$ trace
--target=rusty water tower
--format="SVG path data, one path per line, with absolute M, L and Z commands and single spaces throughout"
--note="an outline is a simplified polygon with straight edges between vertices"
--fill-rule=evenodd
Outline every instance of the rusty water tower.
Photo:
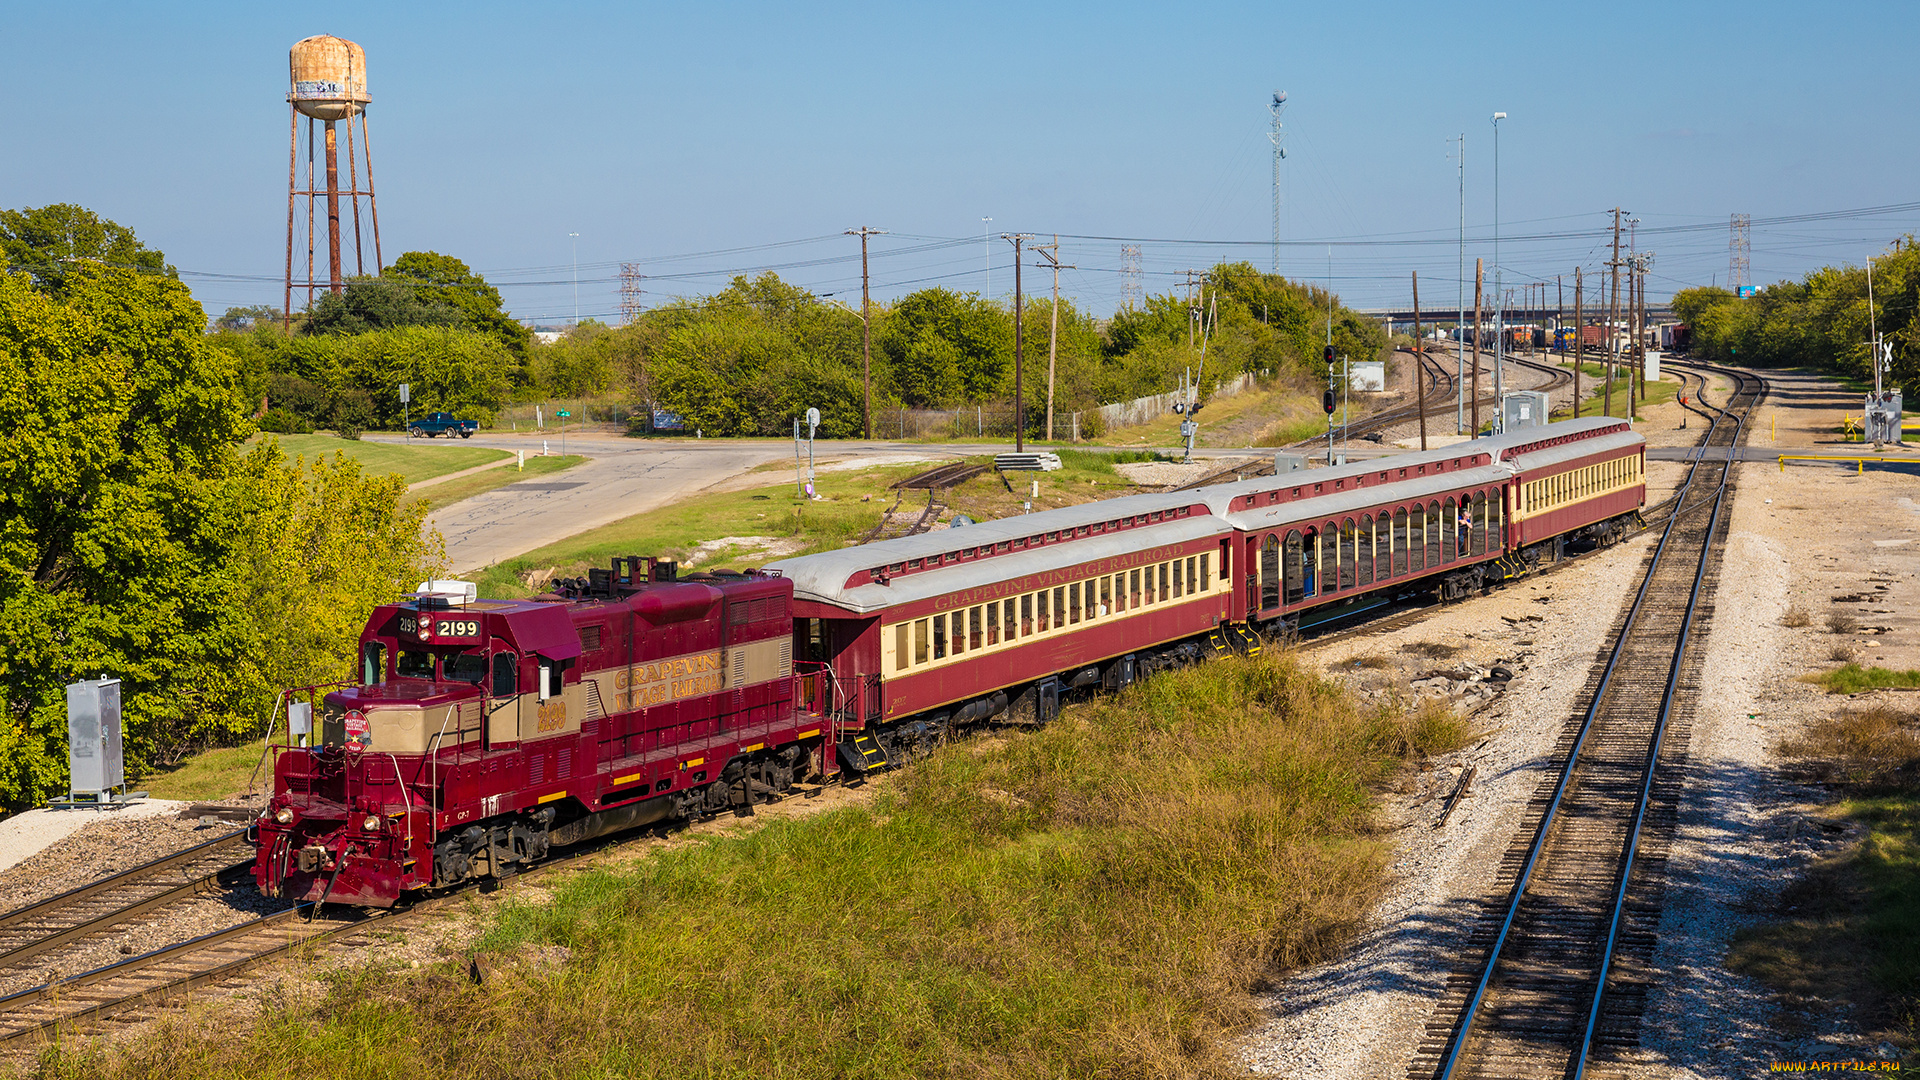
M 286 287 L 283 316 L 290 321 L 293 290 L 304 286 L 309 307 L 319 287 L 338 293 L 344 286 L 342 196 L 349 200 L 355 274 L 365 273 L 360 202 L 366 199 L 376 274 L 383 268 L 365 110 L 369 103 L 365 51 L 356 43 L 328 35 L 318 35 L 295 42 L 290 51 L 290 139 Z M 304 278 L 295 276 L 295 245 L 299 230 L 300 200 L 305 199 L 306 260 Z M 326 248 L 326 279 L 316 278 L 316 236 L 324 231 Z M 339 135 L 335 125 L 345 121 L 346 187 L 341 187 Z M 305 118 L 304 177 L 301 168 L 300 119 Z M 316 121 L 323 127 L 323 148 L 316 148 Z M 316 205 L 324 199 L 324 212 Z

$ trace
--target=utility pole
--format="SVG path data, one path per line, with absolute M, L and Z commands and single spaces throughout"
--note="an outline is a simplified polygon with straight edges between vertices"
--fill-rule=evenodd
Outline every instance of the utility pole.
M 1057 233 L 1051 245 L 1036 245 L 1035 250 L 1048 260 L 1053 273 L 1053 291 L 1049 345 L 1048 388 L 1046 422 L 1046 438 L 1050 443 L 1054 438 L 1054 404 L 1059 296 L 1059 273 L 1061 269 L 1075 269 L 1073 265 L 1063 266 L 1057 260 L 1059 244 Z
M 1002 234 L 1002 238 L 1012 243 L 1015 248 L 1015 294 L 1014 299 L 1016 339 L 1016 395 L 1015 410 L 1016 452 L 1024 452 L 1024 412 L 1023 375 L 1024 357 L 1022 271 L 1023 245 L 1025 241 L 1032 239 L 1032 234 Z
M 1580 380 L 1583 355 L 1583 319 L 1582 304 L 1583 272 L 1581 268 L 1576 267 L 1574 336 L 1574 370 L 1573 385 L 1574 417 L 1579 418 L 1582 401 Z
M 1606 415 L 1611 416 L 1611 391 L 1614 378 L 1617 353 L 1617 337 L 1616 330 L 1619 312 L 1619 284 L 1621 263 L 1619 258 L 1621 215 L 1623 211 L 1617 207 L 1612 211 L 1614 216 L 1613 235 L 1613 255 L 1608 264 L 1611 272 L 1611 279 L 1607 333 L 1608 339 L 1608 372 L 1606 386 Z M 1631 423 L 1632 412 L 1631 391 L 1629 390 L 1627 417 Z
M 862 308 L 861 312 L 863 356 L 863 420 L 864 438 L 871 440 L 873 436 L 871 410 L 870 343 L 870 285 L 868 255 L 869 236 L 885 234 L 885 231 L 863 226 L 857 229 L 846 229 L 844 235 L 859 235 L 862 248 Z
M 1417 270 L 1412 272 L 1412 284 L 1414 327 L 1414 360 L 1412 379 L 1414 398 L 1419 415 L 1419 425 L 1421 449 L 1424 453 L 1428 448 L 1427 441 L 1426 412 L 1421 394 L 1421 383 L 1423 344 L 1418 288 Z
M 1470 382 L 1472 437 L 1479 438 L 1478 384 L 1480 368 L 1480 333 L 1483 315 L 1483 260 L 1476 258 L 1475 292 L 1472 364 Z

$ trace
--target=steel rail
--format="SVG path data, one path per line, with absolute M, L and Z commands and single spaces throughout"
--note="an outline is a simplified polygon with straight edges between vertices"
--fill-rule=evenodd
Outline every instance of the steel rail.
M 244 837 L 244 827 L 174 853 L 108 876 L 48 898 L 35 902 L 0 915 L 0 929 L 30 918 L 42 916 L 49 912 L 135 880 L 184 863 L 194 861 L 211 849 Z
M 1605 991 L 1625 913 L 1626 898 L 1668 726 L 1701 593 L 1733 473 L 1731 459 L 1723 466 L 1684 614 L 1665 685 L 1615 889 L 1612 912 L 1584 1033 L 1568 1080 L 1579 1080 L 1584 1074 L 1605 999 Z M 1737 445 L 1751 411 L 1751 405 L 1735 422 L 1731 445 Z
M 1584 713 L 1548 804 L 1535 831 L 1494 941 L 1474 989 L 1462 1011 L 1462 1021 L 1444 1057 L 1436 1080 L 1451 1080 L 1470 1039 L 1490 983 L 1545 847 L 1545 842 L 1558 813 L 1623 654 L 1637 624 L 1656 573 L 1681 517 L 1677 509 L 1662 533 L 1622 627 L 1614 641 L 1597 686 Z M 1694 460 L 1680 491 L 1690 491 L 1704 459 Z M 1704 441 L 1708 441 L 1731 412 L 1722 409 Z M 1710 533 L 1702 546 L 1711 547 Z M 1732 471 L 1728 461 L 1723 477 Z
M 59 930 L 0 954 L 0 968 L 13 966 L 61 946 L 157 909 L 202 893 L 217 892 L 229 876 L 250 866 L 250 860 L 228 865 L 154 895 L 115 909 L 99 917 Z

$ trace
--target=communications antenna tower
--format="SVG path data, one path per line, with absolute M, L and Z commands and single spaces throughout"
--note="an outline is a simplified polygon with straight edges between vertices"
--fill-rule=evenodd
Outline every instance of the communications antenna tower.
M 639 270 L 639 264 L 635 262 L 623 262 L 620 267 L 619 278 L 620 312 L 622 325 L 632 325 L 642 311 L 641 297 L 644 291 L 641 286 L 644 276 Z
M 1121 247 L 1122 262 L 1123 308 L 1130 312 L 1136 310 L 1143 298 L 1141 281 L 1142 269 L 1141 249 L 1139 245 L 1127 244 Z
M 1742 294 L 1743 288 L 1750 286 L 1750 214 L 1736 213 L 1730 216 L 1729 267 L 1729 286 L 1737 296 Z
M 1272 116 L 1270 138 L 1273 148 L 1272 205 L 1272 272 L 1278 274 L 1281 231 L 1281 165 L 1286 156 L 1284 145 L 1281 116 L 1287 101 L 1287 93 L 1276 89 L 1272 94 L 1270 109 Z

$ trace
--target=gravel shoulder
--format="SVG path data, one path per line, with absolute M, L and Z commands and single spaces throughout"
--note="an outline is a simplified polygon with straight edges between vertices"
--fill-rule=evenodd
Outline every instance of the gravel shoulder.
M 1668 881 L 1641 1041 L 1622 1071 L 1635 1079 L 1732 1080 L 1766 1071 L 1769 1060 L 1856 1060 L 1881 1052 L 1879 1038 L 1832 1003 L 1783 1000 L 1761 984 L 1724 969 L 1728 947 L 1738 930 L 1771 919 L 1777 891 L 1812 863 L 1857 839 L 1814 820 L 1824 794 L 1785 778 L 1771 748 L 1805 722 L 1844 704 L 1796 677 L 1832 666 L 1835 646 L 1849 648 L 1865 663 L 1920 668 L 1920 484 L 1896 473 L 1742 464 L 1715 606 L 1691 737 L 1681 813 L 1668 860 Z M 1508 654 L 1519 670 L 1500 703 L 1480 716 L 1488 740 L 1439 763 L 1384 801 L 1381 826 L 1397 831 L 1392 886 L 1348 957 L 1288 978 L 1260 1002 L 1266 1018 L 1242 1037 L 1242 1059 L 1254 1073 L 1288 1076 L 1403 1076 L 1488 879 L 1493 876 L 1588 669 L 1651 541 L 1645 538 L 1584 560 L 1558 575 L 1455 607 L 1394 635 L 1328 649 L 1327 669 L 1342 678 L 1364 679 L 1361 654 L 1371 649 L 1397 658 L 1424 640 L 1468 644 L 1467 657 Z M 1768 372 L 1778 397 L 1760 412 L 1753 442 L 1828 443 L 1855 398 L 1810 374 Z M 1677 404 L 1649 407 L 1636 427 L 1655 446 L 1688 446 L 1699 433 L 1697 416 L 1682 431 Z M 1480 777 L 1446 829 L 1430 827 L 1453 777 L 1470 762 Z M 1686 472 L 1678 462 L 1649 464 L 1650 504 L 1663 498 Z M 1855 616 L 1861 632 L 1837 636 L 1824 628 L 1831 611 Z M 1780 618 L 1796 605 L 1811 616 L 1812 626 L 1788 628 Z M 1516 608 L 1531 607 L 1541 620 L 1510 631 Z M 1725 380 L 1708 398 L 1724 401 Z

